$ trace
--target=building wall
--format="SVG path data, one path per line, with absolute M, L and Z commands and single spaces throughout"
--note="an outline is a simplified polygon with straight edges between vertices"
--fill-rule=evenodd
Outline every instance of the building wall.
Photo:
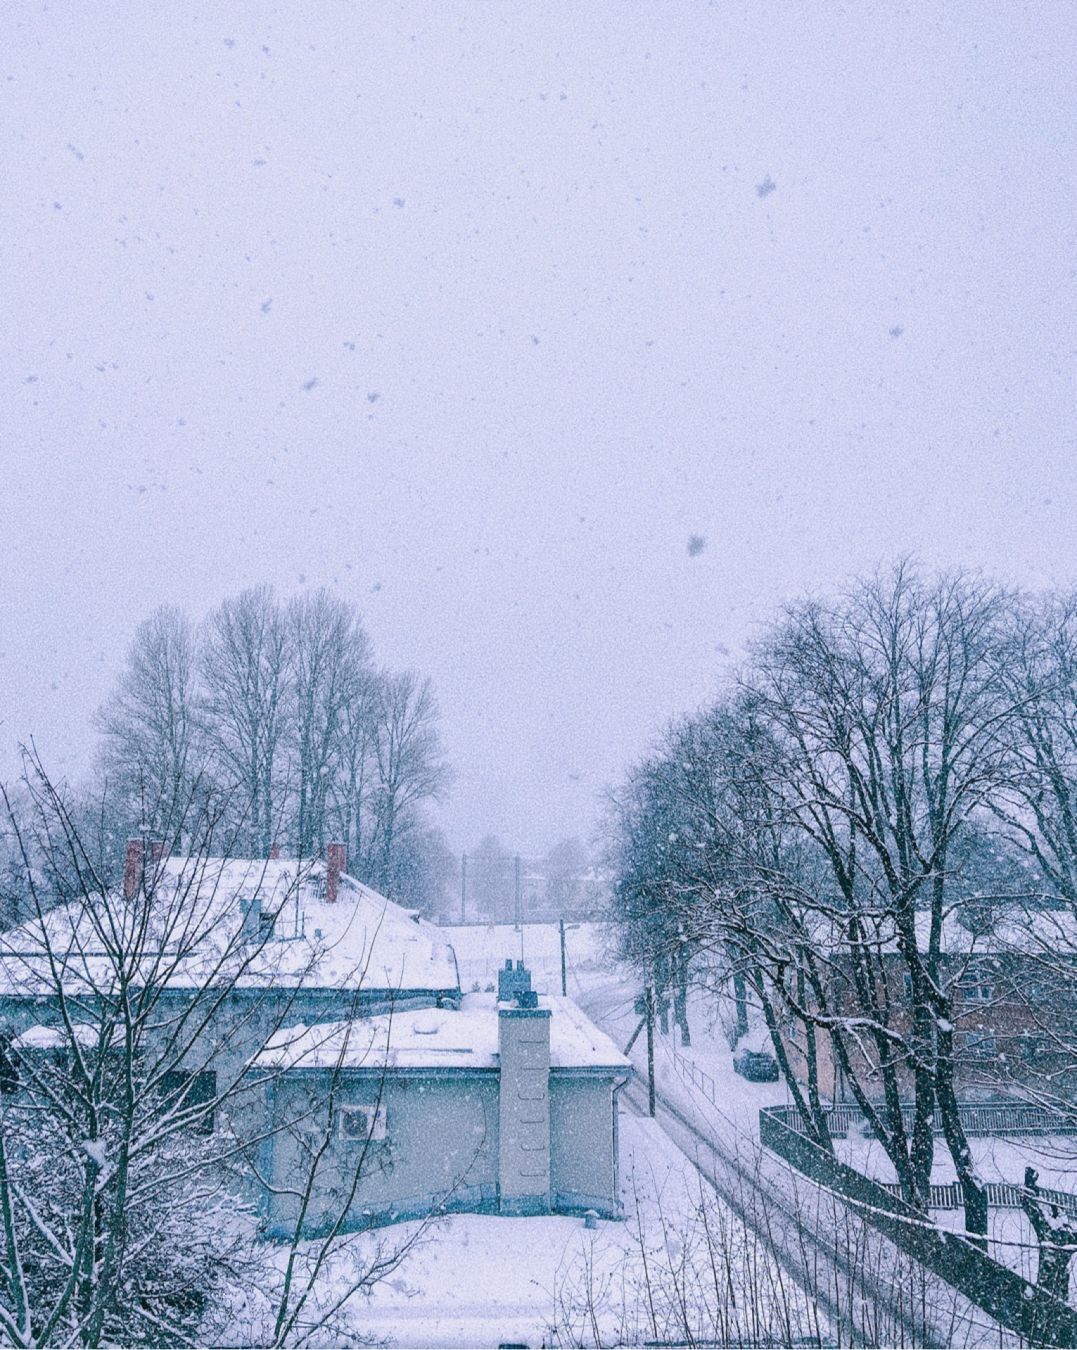
M 551 1179 L 552 1205 L 557 1210 L 594 1209 L 606 1216 L 619 1213 L 617 1178 L 614 1079 L 607 1077 L 554 1075 L 550 1079 Z
M 985 953 L 971 957 L 946 955 L 940 961 L 941 980 L 951 989 L 953 1006 L 955 1083 L 959 1093 L 966 1097 L 989 1096 L 1048 1087 L 1052 1091 L 1077 1091 L 1077 1077 L 1053 1043 L 1053 1026 L 1072 1024 L 1077 1015 L 1077 982 L 1064 971 L 1053 980 L 1045 975 L 1043 960 L 1017 953 Z M 908 1037 L 912 1028 L 910 996 L 905 984 L 904 967 L 898 956 L 886 958 L 884 968 L 891 1008 L 890 1025 L 896 1033 Z M 817 1034 L 820 1091 L 824 1098 L 854 1099 L 833 1059 L 827 1034 Z M 802 1027 L 784 1029 L 783 1042 L 799 1081 L 808 1079 Z M 849 1016 L 863 1012 L 845 988 L 845 974 L 836 973 L 831 987 L 836 1009 Z M 898 1075 L 902 1093 L 912 1094 L 912 1072 L 899 1064 Z M 864 1069 L 864 1061 L 850 1040 L 850 1052 Z M 863 1041 L 874 1050 L 869 1037 Z
M 451 1208 L 477 1210 L 496 1206 L 498 1158 L 498 1087 L 496 1074 L 443 1077 L 388 1077 L 348 1074 L 336 1087 L 334 1108 L 350 1104 L 375 1106 L 381 1085 L 381 1104 L 385 1112 L 385 1139 L 364 1144 L 342 1138 L 334 1121 L 330 1143 L 320 1163 L 305 1228 L 310 1235 L 322 1231 L 345 1210 L 345 1227 L 352 1229 L 420 1213 L 443 1201 Z M 294 1183 L 309 1172 L 309 1144 L 324 1137 L 330 1113 L 325 1098 L 328 1075 L 321 1073 L 282 1074 L 268 1089 L 273 1122 L 298 1121 L 298 1125 L 276 1134 L 266 1145 L 268 1167 L 277 1185 Z M 289 1232 L 298 1214 L 298 1197 L 274 1194 L 267 1202 L 271 1232 Z M 349 1201 L 358 1170 L 359 1183 Z
M 492 1072 L 474 1075 L 385 1077 L 381 1092 L 386 1138 L 366 1145 L 341 1138 L 336 1128 L 321 1162 L 303 1229 L 309 1237 L 325 1231 L 344 1210 L 346 1230 L 422 1215 L 439 1202 L 454 1210 L 495 1212 L 499 1206 L 499 1074 Z M 616 1142 L 614 1122 L 614 1078 L 552 1074 L 550 1080 L 552 1209 L 566 1211 L 593 1209 L 607 1218 L 621 1213 L 616 1188 Z M 307 1176 L 310 1144 L 323 1138 L 328 1118 L 326 1099 L 327 1073 L 289 1073 L 266 1088 L 266 1109 L 275 1125 L 290 1119 L 299 1125 L 279 1132 L 264 1146 L 261 1164 L 277 1188 L 297 1185 Z M 378 1100 L 378 1075 L 348 1075 L 335 1091 L 335 1107 L 351 1104 L 374 1106 Z M 265 1198 L 270 1233 L 281 1236 L 291 1233 L 298 1213 L 298 1197 L 278 1193 Z M 348 1200 L 358 1167 L 361 1172 L 354 1196 Z

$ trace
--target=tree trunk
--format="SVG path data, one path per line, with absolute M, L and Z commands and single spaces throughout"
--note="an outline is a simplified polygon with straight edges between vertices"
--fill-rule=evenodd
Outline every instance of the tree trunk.
M 987 1192 L 975 1172 L 953 1085 L 953 1030 L 939 1027 L 937 1044 L 936 1096 L 942 1121 L 943 1131 L 960 1183 L 965 1211 L 965 1228 L 970 1240 L 986 1251 L 988 1224 L 988 1205 Z
M 735 1004 L 735 1040 L 739 1041 L 748 1032 L 749 1026 L 748 1022 L 747 989 L 745 978 L 742 972 L 738 971 L 733 976 L 733 985 Z

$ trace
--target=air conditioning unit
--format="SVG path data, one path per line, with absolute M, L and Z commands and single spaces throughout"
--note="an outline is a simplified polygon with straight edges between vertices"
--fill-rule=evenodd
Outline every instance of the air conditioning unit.
M 380 1106 L 348 1104 L 337 1107 L 337 1132 L 340 1139 L 350 1141 L 363 1142 L 384 1139 L 386 1135 L 385 1108 Z

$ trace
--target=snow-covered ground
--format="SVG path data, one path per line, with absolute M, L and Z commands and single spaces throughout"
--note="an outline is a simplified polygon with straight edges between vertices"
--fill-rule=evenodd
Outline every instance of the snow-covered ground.
M 503 1343 L 552 1344 L 638 1344 L 648 1340 L 725 1339 L 746 1344 L 787 1343 L 795 1337 L 825 1335 L 827 1329 L 817 1310 L 789 1281 L 655 1122 L 625 1113 L 622 1117 L 622 1196 L 626 1219 L 587 1229 L 581 1219 L 564 1217 L 512 1218 L 461 1214 L 440 1220 L 394 1272 L 368 1296 L 354 1296 L 341 1316 L 347 1331 L 406 1347 L 493 1347 Z M 416 1225 L 403 1224 L 356 1238 L 318 1286 L 318 1304 L 325 1308 L 349 1282 L 356 1265 L 387 1240 L 406 1241 Z M 721 1285 L 716 1287 L 712 1253 L 721 1269 Z M 683 1325 L 682 1303 L 689 1304 L 689 1326 Z
M 1022 1184 L 1026 1166 L 1032 1165 L 1040 1173 L 1040 1185 L 1062 1191 L 1077 1192 L 1077 1172 L 1074 1165 L 1073 1152 L 1077 1139 L 1029 1136 L 1008 1138 L 969 1138 L 969 1144 L 977 1171 L 984 1181 Z M 880 1181 L 891 1182 L 896 1180 L 895 1172 L 879 1142 L 856 1132 L 843 1139 L 834 1139 L 835 1152 L 840 1159 L 859 1171 Z M 935 1185 L 956 1181 L 956 1173 L 945 1141 L 940 1138 L 936 1141 L 931 1180 Z
M 522 960 L 533 973 L 535 988 L 544 993 L 560 993 L 560 941 L 557 924 L 524 924 L 517 928 L 510 924 L 500 924 L 442 926 L 441 931 L 455 950 L 462 988 L 467 992 L 496 987 L 497 974 L 507 959 Z M 596 922 L 566 925 L 566 955 L 570 981 L 576 975 L 591 973 L 606 966 L 604 926 Z
M 1042 1186 L 1077 1193 L 1077 1182 L 1072 1155 L 1077 1139 L 1025 1136 L 1016 1138 L 971 1138 L 969 1143 L 978 1173 L 984 1181 L 1020 1184 L 1028 1164 L 1037 1168 Z M 992 1207 L 989 1216 L 989 1253 L 996 1259 L 1034 1282 L 1038 1267 L 1038 1248 L 1031 1226 L 1020 1208 Z M 881 1181 L 894 1181 L 895 1174 L 879 1143 L 855 1134 L 844 1140 L 835 1140 L 835 1151 L 840 1159 L 860 1171 Z M 942 1140 L 937 1140 L 931 1180 L 938 1185 L 956 1180 L 952 1159 Z M 934 1209 L 931 1218 L 941 1227 L 960 1232 L 965 1222 L 962 1209 Z M 1077 1307 L 1077 1288 L 1073 1289 L 1072 1300 Z

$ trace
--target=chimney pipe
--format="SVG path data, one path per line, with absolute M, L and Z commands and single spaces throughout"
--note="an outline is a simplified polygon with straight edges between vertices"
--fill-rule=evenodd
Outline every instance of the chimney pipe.
M 515 1005 L 500 1004 L 498 1011 L 499 1055 L 499 1150 L 498 1171 L 499 1207 L 501 1214 L 522 1215 L 549 1213 L 551 1201 L 550 1152 L 550 1107 L 549 1094 L 551 1010 L 537 1007 L 537 997 L 529 990 L 520 990 Z
M 342 842 L 330 842 L 327 848 L 327 864 L 325 897 L 327 903 L 336 903 L 337 897 L 340 874 L 346 870 L 347 862 L 347 852 L 346 845 Z
M 143 859 L 143 842 L 141 838 L 132 838 L 127 841 L 125 857 L 123 891 L 125 900 L 130 901 L 135 898 L 142 879 Z

